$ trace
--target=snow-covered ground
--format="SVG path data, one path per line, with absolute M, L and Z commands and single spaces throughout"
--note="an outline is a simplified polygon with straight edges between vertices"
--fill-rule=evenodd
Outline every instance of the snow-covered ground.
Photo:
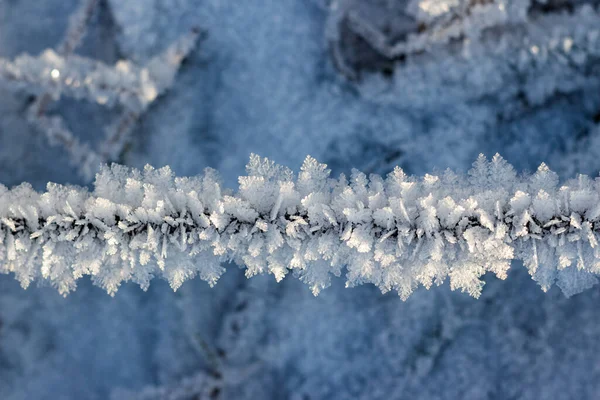
M 178 175 L 196 175 L 208 166 L 219 170 L 226 186 L 234 187 L 252 151 L 297 170 L 307 153 L 328 164 L 335 174 L 357 167 L 365 172 L 387 173 L 397 164 L 410 173 L 420 174 L 448 168 L 467 170 L 480 152 L 501 154 L 518 169 L 532 171 L 543 161 L 563 177 L 600 171 L 600 17 L 596 1 L 570 0 L 523 1 L 399 0 L 250 0 L 239 2 L 216 0 L 99 0 L 77 55 L 113 64 L 120 59 L 143 66 L 193 29 L 207 33 L 179 67 L 173 85 L 141 112 L 115 160 L 134 167 L 170 165 Z M 175 294 L 165 282 L 155 281 L 145 293 L 134 284 L 123 286 L 113 299 L 85 279 L 66 299 L 48 287 L 22 289 L 12 276 L 0 275 L 0 399 L 193 399 L 348 399 L 485 399 L 594 398 L 600 386 L 598 288 L 567 298 L 556 288 L 544 294 L 522 266 L 514 265 L 506 282 L 487 276 L 485 289 L 478 300 L 443 286 L 430 291 L 420 290 L 406 301 L 368 285 L 346 289 L 341 278 L 315 299 L 307 286 L 292 278 L 277 284 L 270 275 L 247 279 L 235 265 L 226 265 L 227 272 L 213 289 L 200 280 L 187 282 Z M 63 146 L 53 145 L 27 116 L 31 105 L 48 90 L 48 84 L 4 85 L 0 66 L 0 182 L 9 186 L 27 181 L 40 191 L 48 181 L 89 185 Z M 81 0 L 0 0 L 0 62 L 13 62 L 22 53 L 38 56 L 44 49 L 57 49 Z M 101 148 L 105 130 L 131 108 L 128 103 L 107 107 L 100 91 L 75 99 L 66 95 L 44 107 L 44 116 L 60 116 L 75 138 L 93 149 Z

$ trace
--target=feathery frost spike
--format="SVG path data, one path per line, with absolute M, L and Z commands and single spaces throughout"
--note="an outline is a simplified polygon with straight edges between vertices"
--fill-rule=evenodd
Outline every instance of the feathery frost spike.
M 13 273 L 25 288 L 33 281 L 48 282 L 65 295 L 76 288 L 77 280 L 86 274 L 112 296 L 123 282 L 133 281 L 146 290 L 152 277 L 166 279 L 174 290 L 196 275 L 213 286 L 224 272 L 222 262 L 233 262 L 246 270 L 246 276 L 271 273 L 278 282 L 291 272 L 307 284 L 315 295 L 330 285 L 332 275 L 340 276 L 345 268 L 347 287 L 370 282 L 385 292 L 395 289 L 404 300 L 421 284 L 426 288 L 449 279 L 451 287 L 478 297 L 483 287 L 482 275 L 490 271 L 505 280 L 512 259 L 520 259 L 544 291 L 556 284 L 569 296 L 596 284 L 600 257 L 597 236 L 600 232 L 600 187 L 593 179 L 581 175 L 560 185 L 557 176 L 544 164 L 531 176 L 518 176 L 511 165 L 496 154 L 489 162 L 482 154 L 466 176 L 448 170 L 441 176 L 412 177 L 397 168 L 385 178 L 353 171 L 349 182 L 344 176 L 331 180 L 328 167 L 307 156 L 296 179 L 293 171 L 253 154 L 236 193 L 223 189 L 216 173 L 208 168 L 202 176 L 177 178 L 168 167 L 157 169 L 147 166 L 141 171 L 118 165 L 103 166 L 96 176 L 94 192 L 79 187 L 49 184 L 45 193 L 37 193 L 26 183 L 10 189 L 0 185 L 0 273 Z

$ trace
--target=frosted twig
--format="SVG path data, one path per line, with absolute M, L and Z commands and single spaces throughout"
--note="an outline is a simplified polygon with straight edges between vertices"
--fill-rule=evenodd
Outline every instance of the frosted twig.
M 91 180 L 96 173 L 98 165 L 102 164 L 106 160 L 91 149 L 88 144 L 83 144 L 67 127 L 62 117 L 57 115 L 51 116 L 41 115 L 30 115 L 29 120 L 35 127 L 46 134 L 50 144 L 59 144 L 69 155 L 71 163 L 78 166 L 80 174 L 87 180 Z M 30 113 L 35 111 L 30 109 Z
M 423 0 L 410 2 L 410 7 L 404 2 L 393 2 L 385 6 L 378 3 L 367 7 L 364 2 L 352 0 L 340 0 L 332 3 L 332 9 L 329 14 L 327 31 L 332 54 L 335 64 L 343 74 L 351 78 L 356 78 L 359 74 L 344 56 L 344 46 L 349 46 L 343 39 L 344 35 L 355 35 L 361 39 L 353 42 L 355 46 L 361 46 L 363 42 L 381 58 L 389 61 L 402 60 L 407 56 L 420 54 L 450 43 L 467 44 L 483 42 L 489 46 L 499 46 L 491 43 L 484 33 L 491 32 L 490 36 L 496 41 L 514 31 L 514 37 L 505 39 L 514 47 L 526 45 L 531 41 L 543 40 L 546 35 L 537 35 L 539 28 L 529 28 L 529 25 L 537 25 L 539 20 L 567 10 L 574 14 L 594 12 L 593 7 L 598 4 L 598 0 L 586 0 L 550 5 L 542 11 L 538 2 L 514 0 L 477 0 L 435 1 Z M 451 50 L 459 57 L 464 46 L 456 46 Z M 505 45 L 501 45 L 498 50 L 504 50 Z M 554 51 L 555 45 L 549 45 L 550 49 Z M 366 51 L 363 47 L 354 51 Z M 390 7 L 394 3 L 393 9 L 380 9 Z M 370 54 L 371 59 L 378 59 Z
M 57 47 L 57 53 L 64 57 L 68 57 L 73 54 L 82 41 L 86 33 L 92 16 L 99 0 L 83 0 L 78 10 L 70 16 L 67 30 L 61 42 Z M 51 93 L 44 93 L 36 99 L 34 103 L 31 107 L 35 115 L 40 115 L 44 113 L 47 106 L 52 100 Z
M 148 102 L 143 103 L 143 107 L 140 111 L 133 109 L 125 110 L 123 114 L 116 124 L 109 126 L 106 130 L 106 135 L 105 139 L 102 143 L 100 153 L 105 162 L 116 159 L 127 141 L 130 134 L 138 120 L 156 98 L 161 95 L 173 85 L 176 74 L 180 67 L 182 62 L 187 58 L 199 41 L 203 40 L 206 36 L 206 32 L 195 28 L 171 45 L 167 50 L 151 60 L 147 66 L 150 75 L 155 83 L 153 87 L 147 90 Z
M 70 157 L 79 167 L 81 175 L 87 180 L 92 179 L 98 164 L 115 160 L 122 151 L 135 124 L 152 103 L 172 86 L 181 64 L 196 46 L 200 38 L 206 37 L 206 32 L 195 27 L 181 37 L 163 52 L 150 60 L 145 66 L 138 66 L 128 61 L 119 61 L 113 67 L 98 61 L 72 54 L 84 35 L 98 0 L 86 0 L 76 14 L 72 17 L 65 37 L 57 50 L 47 49 L 38 56 L 22 55 L 12 61 L 0 59 L 0 80 L 9 86 L 16 89 L 27 90 L 38 96 L 29 108 L 28 115 L 29 121 L 48 137 L 51 143 L 58 143 L 69 153 Z M 62 94 L 77 99 L 87 99 L 104 106 L 112 107 L 118 105 L 123 108 L 123 113 L 117 122 L 105 129 L 106 135 L 97 152 L 91 151 L 88 145 L 82 145 L 60 117 L 44 117 L 48 103 L 54 99 L 58 99 Z M 81 151 L 90 151 L 90 156 L 82 157 Z M 97 162 L 95 167 L 91 162 Z
M 100 0 L 83 0 L 78 11 L 71 15 L 69 19 L 69 24 L 65 35 L 62 41 L 57 48 L 57 52 L 62 55 L 67 57 L 72 54 L 79 46 L 86 33 L 89 26 L 89 23 Z

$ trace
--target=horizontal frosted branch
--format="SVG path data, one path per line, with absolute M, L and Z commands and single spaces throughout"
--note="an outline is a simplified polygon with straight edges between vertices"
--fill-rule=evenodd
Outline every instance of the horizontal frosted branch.
M 53 284 L 64 295 L 76 288 L 76 280 L 89 274 L 94 282 L 113 295 L 122 282 L 134 281 L 146 290 L 152 277 L 166 278 L 174 289 L 197 275 L 213 286 L 224 271 L 222 263 L 230 261 L 245 268 L 247 276 L 270 273 L 279 281 L 291 271 L 310 287 L 315 295 L 330 284 L 331 275 L 346 273 L 347 287 L 370 282 L 385 292 L 395 290 L 405 299 L 420 285 L 427 287 L 449 280 L 451 287 L 478 297 L 483 286 L 482 276 L 489 271 L 504 280 L 513 259 L 521 259 L 531 274 L 545 291 L 555 283 L 569 296 L 593 285 L 600 270 L 598 235 L 600 228 L 600 181 L 582 175 L 561 185 L 556 174 L 542 164 L 533 175 L 519 176 L 498 154 L 489 162 L 481 155 L 466 176 L 449 170 L 438 176 L 411 177 L 398 167 L 385 178 L 353 171 L 352 176 L 332 179 L 326 166 L 307 156 L 299 174 L 253 154 L 236 192 L 223 189 L 213 169 L 195 177 L 176 178 L 169 168 L 136 170 L 117 165 L 103 167 L 96 177 L 95 190 L 49 183 L 45 193 L 38 193 L 25 183 L 10 190 L 0 185 L 0 273 L 14 273 L 24 288 L 36 280 Z
M 0 58 L 0 82 L 12 88 L 25 89 L 37 94 L 51 93 L 58 98 L 61 94 L 78 99 L 87 99 L 102 105 L 112 106 L 119 103 L 131 112 L 140 113 L 145 111 L 153 101 L 171 87 L 181 64 L 200 40 L 206 36 L 205 32 L 195 28 L 187 34 L 183 35 L 162 53 L 153 58 L 144 66 L 138 66 L 129 61 L 122 60 L 113 65 L 108 65 L 100 61 L 71 54 L 67 56 L 61 54 L 62 48 L 58 51 L 47 49 L 37 56 L 22 54 L 13 61 Z M 61 47 L 72 47 L 75 43 L 68 43 Z M 79 40 L 67 37 L 66 42 Z

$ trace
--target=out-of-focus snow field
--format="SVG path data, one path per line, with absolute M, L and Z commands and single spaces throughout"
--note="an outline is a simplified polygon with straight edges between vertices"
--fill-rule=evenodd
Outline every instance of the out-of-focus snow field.
M 564 177 L 580 172 L 598 175 L 600 134 L 600 70 L 595 53 L 576 47 L 588 56 L 581 65 L 562 61 L 550 51 L 542 61 L 530 50 L 557 29 L 587 37 L 599 15 L 577 6 L 585 1 L 550 1 L 574 6 L 532 12 L 529 23 L 511 29 L 502 26 L 468 49 L 471 59 L 451 42 L 386 64 L 383 73 L 355 41 L 340 39 L 339 50 L 361 74 L 360 79 L 348 79 L 333 62 L 331 41 L 335 39 L 336 12 L 353 7 L 369 19 L 406 2 L 364 2 L 339 2 L 338 6 L 315 0 L 248 0 L 241 2 L 217 0 L 103 0 L 93 18 L 79 54 L 112 64 L 121 58 L 143 63 L 193 26 L 199 26 L 209 34 L 182 66 L 172 89 L 156 101 L 138 122 L 120 162 L 137 167 L 170 165 L 178 175 L 195 175 L 208 166 L 219 170 L 226 185 L 234 187 L 251 151 L 297 169 L 307 153 L 328 164 L 336 174 L 355 167 L 367 172 L 387 173 L 395 164 L 416 175 L 448 168 L 467 169 L 479 153 L 500 153 L 517 168 L 532 171 L 543 161 Z M 87 399 L 124 398 L 162 398 L 189 379 L 217 381 L 218 390 L 210 390 L 209 397 L 228 399 L 436 399 L 593 399 L 600 388 L 600 313 L 597 287 L 568 299 L 556 288 L 544 294 L 520 265 L 513 266 L 508 281 L 489 278 L 480 300 L 444 287 L 418 291 L 404 303 L 393 292 L 383 295 L 373 286 L 345 289 L 341 279 L 315 298 L 307 287 L 291 277 L 277 285 L 271 276 L 246 279 L 234 264 L 213 290 L 205 282 L 191 281 L 174 293 L 165 282 L 154 281 L 147 292 L 128 284 L 112 298 L 86 280 L 65 300 L 52 288 L 21 289 L 12 276 L 0 276 L 0 399 Z M 46 136 L 31 128 L 25 117 L 29 94 L 0 86 L 0 182 L 10 186 L 27 180 L 41 191 L 48 181 L 86 185 L 61 148 L 49 145 Z M 0 0 L 0 58 L 12 59 L 22 53 L 36 54 L 59 43 L 78 0 Z M 61 114 L 76 136 L 94 145 L 117 111 L 89 102 L 63 98 L 47 112 Z M 521 58 L 523 48 L 532 60 Z

